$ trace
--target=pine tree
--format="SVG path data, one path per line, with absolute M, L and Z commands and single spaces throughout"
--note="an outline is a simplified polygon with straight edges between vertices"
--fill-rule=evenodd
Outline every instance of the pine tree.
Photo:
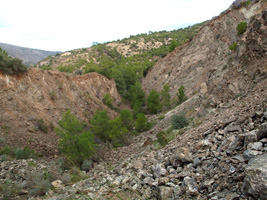
M 151 91 L 150 91 L 147 102 L 147 108 L 148 112 L 153 113 L 151 114 L 156 114 L 162 107 L 161 103 L 160 102 L 160 96 L 159 92 L 158 92 L 154 89 Z
M 62 118 L 59 122 L 59 128 L 54 129 L 59 137 L 58 147 L 59 151 L 65 155 L 66 157 L 79 166 L 85 158 L 86 159 L 91 158 L 93 155 L 95 146 L 96 146 L 94 142 L 94 135 L 84 129 L 84 124 L 80 123 L 78 119 L 68 110 L 66 113 L 64 113 Z
M 171 107 L 171 97 L 169 93 L 170 89 L 169 85 L 167 84 L 165 85 L 164 86 L 164 87 L 161 92 L 161 99 L 162 107 L 163 111 L 169 110 Z

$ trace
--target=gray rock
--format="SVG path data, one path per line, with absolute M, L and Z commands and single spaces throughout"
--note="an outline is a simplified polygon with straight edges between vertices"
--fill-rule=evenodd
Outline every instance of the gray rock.
M 173 195 L 174 189 L 170 187 L 161 186 L 160 188 L 159 186 L 161 199 L 165 199 L 163 200 L 167 199 L 171 199 Z
M 171 180 L 167 177 L 160 177 L 158 180 L 158 185 L 164 185 L 170 181 Z
M 133 168 L 137 170 L 140 169 L 144 168 L 143 167 L 143 162 L 139 160 L 135 161 L 133 164 Z
M 230 125 L 232 124 L 229 125 L 224 129 L 227 133 L 232 132 L 239 131 L 237 132 L 242 132 L 242 130 L 240 126 L 238 125 Z
M 256 142 L 258 141 L 258 137 L 257 136 L 258 130 L 254 130 L 252 131 L 244 134 L 240 134 L 239 136 L 244 138 L 244 146 L 246 146 L 250 143 Z
M 267 198 L 267 153 L 260 155 L 250 160 L 249 164 L 248 165 L 245 170 L 245 178 L 244 183 L 243 192 L 248 195 L 252 195 L 255 199 L 259 198 L 262 200 L 266 200 Z
M 226 195 L 225 199 L 228 200 L 238 200 L 239 199 L 239 195 L 235 193 L 230 193 Z
M 186 191 L 191 194 L 193 195 L 197 193 L 198 192 L 197 188 L 197 184 L 195 180 L 193 178 L 186 176 L 188 177 L 185 177 L 183 181 L 183 185 L 186 186 Z
M 257 155 L 261 155 L 262 153 L 263 152 L 252 150 L 246 150 L 245 152 L 244 150 L 243 157 L 245 161 L 248 161 L 253 158 L 257 156 Z
M 193 161 L 193 167 L 197 168 L 196 167 L 201 164 L 201 162 L 199 158 L 195 158 Z
M 178 149 L 177 149 L 174 155 L 170 160 L 171 163 L 173 167 L 178 167 L 184 163 L 189 163 L 193 161 L 192 156 L 192 155 L 187 148 L 183 147 Z
M 267 138 L 267 123 L 264 123 L 260 125 L 258 135 L 258 140 L 265 138 Z
M 179 197 L 182 193 L 181 189 L 179 185 L 176 185 L 174 188 L 174 199 L 178 199 Z
M 168 172 L 167 171 L 161 164 L 157 164 L 159 165 L 153 165 L 151 168 L 155 179 L 156 178 L 160 178 L 158 177 L 163 176 L 167 175 Z
M 261 151 L 263 148 L 263 144 L 260 142 L 256 142 L 254 143 L 249 143 L 247 147 L 247 149 L 252 150 Z
M 146 178 L 142 181 L 144 182 L 142 183 L 147 184 L 151 186 L 152 184 L 155 180 L 153 178 L 149 177 Z
M 232 174 L 236 172 L 236 168 L 231 165 L 229 170 L 229 174 Z

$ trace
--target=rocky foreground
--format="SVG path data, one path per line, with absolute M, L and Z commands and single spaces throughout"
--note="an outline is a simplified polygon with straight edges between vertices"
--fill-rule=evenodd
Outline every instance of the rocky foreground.
M 33 197 L 29 199 L 49 199 L 53 200 L 66 199 L 215 199 L 225 199 L 229 200 L 240 199 L 266 199 L 267 183 L 267 109 L 266 84 L 257 87 L 254 95 L 250 95 L 228 104 L 217 110 L 218 114 L 209 120 L 205 120 L 199 127 L 188 127 L 183 134 L 179 136 L 163 148 L 157 149 L 153 143 L 161 122 L 151 130 L 136 137 L 131 145 L 107 153 L 106 159 L 93 167 L 89 172 L 82 172 L 85 180 L 69 185 L 70 178 L 67 171 L 62 171 L 60 175 L 54 176 L 50 183 L 54 189 L 48 191 L 44 197 Z M 52 172 L 56 170 L 51 162 L 31 160 L 13 160 L 1 162 L 0 169 L 0 178 L 18 183 L 25 188 L 19 192 L 17 199 L 29 198 L 30 188 L 34 188 L 40 172 Z M 44 181 L 40 177 L 39 182 Z

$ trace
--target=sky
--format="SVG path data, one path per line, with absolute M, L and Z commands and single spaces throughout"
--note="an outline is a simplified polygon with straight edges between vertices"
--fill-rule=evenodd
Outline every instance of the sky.
M 172 30 L 185 27 L 208 20 L 224 11 L 232 4 L 233 0 L 38 0 L 6 0 L 1 2 L 0 11 L 0 42 L 25 47 L 54 51 L 66 51 L 79 48 L 90 47 L 94 41 L 100 43 L 126 38 L 132 35 L 147 33 L 150 31 Z

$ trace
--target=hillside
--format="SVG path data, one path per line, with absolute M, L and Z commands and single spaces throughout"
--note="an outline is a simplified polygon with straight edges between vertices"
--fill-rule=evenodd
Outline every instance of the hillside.
M 71 73 L 82 74 L 90 72 L 97 72 L 109 78 L 114 78 L 119 92 L 124 97 L 129 88 L 137 82 L 140 82 L 143 76 L 152 65 L 160 58 L 165 56 L 176 47 L 181 45 L 185 42 L 189 40 L 197 33 L 199 29 L 204 23 L 200 23 L 193 26 L 182 29 L 167 32 L 167 31 L 156 32 L 147 34 L 142 34 L 123 39 L 124 40 L 115 41 L 104 44 L 95 44 L 90 48 L 79 49 L 67 52 L 60 55 L 48 57 L 38 63 L 37 67 L 45 70 L 56 69 L 62 72 Z
M 0 82 L 1 98 L 0 107 L 1 121 L 0 123 L 1 137 L 4 137 L 7 145 L 19 147 L 29 147 L 46 156 L 54 156 L 56 153 L 57 138 L 54 132 L 54 128 L 64 112 L 71 110 L 81 121 L 88 122 L 98 108 L 104 107 L 109 110 L 110 116 L 116 116 L 116 113 L 103 104 L 104 95 L 108 93 L 114 100 L 115 105 L 119 103 L 121 99 L 116 89 L 114 81 L 109 80 L 105 77 L 96 73 L 92 73 L 81 76 L 69 76 L 63 73 L 55 71 L 42 71 L 38 69 L 30 69 L 27 73 L 21 76 L 7 76 L 0 73 Z M 47 130 L 41 129 L 45 126 Z
M 41 60 L 49 56 L 59 54 L 57 53 L 62 53 L 60 52 L 48 51 L 36 49 L 27 48 L 13 45 L 2 43 L 0 43 L 0 47 L 4 50 L 8 52 L 9 56 L 14 57 L 21 58 L 19 59 L 23 60 L 23 64 L 30 66 L 34 66 L 33 65 L 38 63 Z
M 267 56 L 267 1 L 261 0 L 243 4 L 227 11 L 197 29 L 198 33 L 172 48 L 164 45 L 156 51 L 166 48 L 163 54 L 157 55 L 153 53 L 153 48 L 142 53 L 125 51 L 121 52 L 120 43 L 97 44 L 89 49 L 81 49 L 48 58 L 39 69 L 31 69 L 26 73 L 15 76 L 0 74 L 1 96 L 0 102 L 1 130 L 2 145 L 29 146 L 44 155 L 44 158 L 22 159 L 18 160 L 5 157 L 4 153 L 10 154 L 6 148 L 1 148 L 0 177 L 0 198 L 65 200 L 66 199 L 103 199 L 174 200 L 179 199 L 218 200 L 267 200 Z M 114 148 L 111 140 L 99 142 L 101 152 L 93 152 L 97 159 L 90 157 L 82 162 L 81 168 L 71 165 L 61 158 L 57 159 L 60 155 L 56 148 L 58 138 L 52 128 L 58 126 L 62 115 L 68 108 L 83 122 L 87 122 L 87 127 L 91 132 L 104 130 L 111 137 L 123 135 L 131 140 L 127 145 Z M 186 98 L 181 102 L 173 102 L 171 108 L 167 110 L 158 109 L 155 115 L 148 111 L 148 100 L 152 90 L 162 93 L 165 85 L 169 85 L 169 94 L 174 100 L 181 95 L 179 89 L 183 85 Z M 118 117 L 118 108 L 132 106 L 133 115 L 137 118 L 132 127 L 133 131 L 126 135 L 127 129 L 120 127 L 122 118 Z M 112 123 L 104 120 L 105 115 L 98 115 L 101 122 L 97 128 L 94 121 L 88 122 L 100 107 L 105 108 L 113 119 Z M 139 133 L 135 132 L 139 124 L 146 121 L 143 111 L 154 126 Z M 65 73 L 46 69 L 59 67 Z M 46 134 L 41 126 L 44 122 L 49 130 Z M 77 145 L 73 137 L 68 143 Z M 128 81 L 126 86 L 121 88 L 123 80 Z M 110 105 L 110 100 L 105 95 L 109 94 L 114 106 Z M 149 57 L 148 64 L 141 63 Z M 87 144 L 77 147 L 81 148 L 91 146 Z M 142 43 L 144 36 L 136 40 Z M 242 24 L 242 32 L 238 27 Z M 103 73 L 106 77 L 95 72 Z M 184 123 L 183 127 L 176 126 Z

